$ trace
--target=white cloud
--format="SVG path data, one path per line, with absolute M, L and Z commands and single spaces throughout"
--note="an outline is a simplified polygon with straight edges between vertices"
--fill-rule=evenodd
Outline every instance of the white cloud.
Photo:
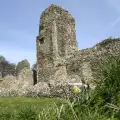
M 105 0 L 108 2 L 106 3 L 110 5 L 118 12 L 120 12 L 120 0 Z
M 114 9 L 118 15 L 118 17 L 114 19 L 114 22 L 113 20 L 107 29 L 108 32 L 109 30 L 115 28 L 118 24 L 119 22 L 120 24 L 120 0 L 106 0 L 107 5 L 108 5 Z
M 120 21 L 120 17 L 118 17 L 110 26 L 110 28 L 114 28 Z

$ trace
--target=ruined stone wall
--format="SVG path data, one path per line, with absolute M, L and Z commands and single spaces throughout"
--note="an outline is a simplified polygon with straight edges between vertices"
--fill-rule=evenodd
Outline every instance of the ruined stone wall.
M 20 73 L 18 76 L 17 82 L 18 81 L 19 88 L 25 88 L 23 87 L 33 86 L 34 81 L 33 80 L 33 73 L 30 69 L 24 68 Z
M 21 70 L 18 76 L 18 77 L 13 76 L 11 75 L 5 76 L 3 81 L 0 82 L 0 88 L 11 89 L 17 90 L 20 89 L 26 88 L 32 86 L 33 86 L 33 81 L 34 83 L 33 78 L 33 74 L 31 70 L 27 68 L 23 68 L 25 69 Z
M 107 39 L 97 44 L 91 48 L 86 49 L 77 51 L 77 52 L 74 53 L 72 57 L 67 59 L 66 62 L 67 73 L 73 83 L 76 79 L 76 82 L 81 82 L 79 81 L 85 82 L 89 82 L 89 80 L 94 79 L 99 79 L 101 72 L 100 64 L 108 57 L 113 56 L 120 56 L 120 39 Z
M 0 82 L 0 88 L 11 89 L 18 89 L 18 85 L 17 82 L 16 77 L 11 75 L 6 75 L 8 76 L 5 76 L 4 80 Z
M 46 9 L 42 14 L 40 18 L 39 35 L 37 38 L 37 74 L 38 82 L 42 82 L 61 83 L 67 82 L 72 83 L 78 83 L 83 82 L 81 83 L 87 82 L 92 79 L 100 77 L 100 65 L 104 59 L 108 56 L 119 56 L 120 54 L 120 39 L 108 39 L 101 42 L 97 44 L 91 48 L 84 49 L 82 50 L 78 50 L 75 32 L 75 21 L 71 14 L 67 13 L 69 12 L 60 7 L 55 5 L 52 5 Z
M 67 11 L 64 9 L 56 5 L 53 5 L 53 4 L 49 7 L 42 13 L 40 21 L 40 29 L 39 27 L 40 34 L 39 34 L 40 36 L 45 34 L 46 35 L 45 38 L 46 39 L 48 38 L 47 42 L 49 43 L 50 40 L 49 40 L 51 37 L 53 44 L 52 42 L 52 47 L 55 41 L 56 44 L 56 47 L 55 52 L 57 52 L 59 52 L 54 54 L 59 54 L 59 56 L 66 56 L 70 53 L 76 49 L 77 49 L 76 39 L 75 28 L 75 21 L 71 14 Z M 46 29 L 48 30 L 45 30 Z M 58 51 L 57 50 L 58 48 Z
M 60 65 L 58 64 L 63 64 L 63 61 L 64 63 L 66 57 L 71 55 L 73 52 L 77 50 L 76 38 L 75 31 L 75 23 L 74 19 L 67 11 L 60 7 L 52 4 L 52 5 L 45 10 L 42 14 L 40 18 L 39 35 L 37 38 L 37 66 L 38 78 L 38 82 L 47 82 L 51 79 L 54 79 L 54 75 L 56 74 L 56 66 Z M 64 70 L 64 67 L 61 67 L 59 71 Z

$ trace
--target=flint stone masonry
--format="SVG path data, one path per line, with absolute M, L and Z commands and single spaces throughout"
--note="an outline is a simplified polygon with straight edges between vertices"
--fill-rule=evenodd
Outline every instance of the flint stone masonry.
M 83 50 L 78 49 L 77 45 L 75 27 L 75 21 L 71 14 L 67 11 L 59 6 L 52 4 L 44 11 L 43 12 L 40 18 L 39 33 L 40 34 L 36 37 L 37 59 L 37 69 L 36 67 L 37 76 L 37 80 L 35 81 L 33 80 L 33 74 L 29 67 L 29 64 L 27 64 L 28 68 L 24 67 L 24 69 L 20 67 L 18 67 L 18 71 L 17 78 L 16 78 L 12 76 L 7 76 L 4 81 L 0 81 L 0 96 L 9 96 L 9 94 L 13 95 L 14 96 L 44 97 L 63 97 L 71 95 L 70 93 L 73 93 L 73 88 L 78 87 L 80 88 L 80 90 L 89 88 L 94 89 L 95 87 L 89 82 L 94 79 L 98 79 L 98 81 L 101 77 L 101 65 L 103 62 L 107 57 L 116 56 L 120 56 L 120 38 L 113 39 L 109 38 L 101 42 L 90 48 L 82 49 Z M 15 90 L 16 91 L 12 91 L 11 88 Z M 34 76 L 35 79 L 36 77 L 36 76 Z M 22 65 L 17 65 L 20 66 Z
M 107 57 L 116 56 L 120 56 L 120 40 L 119 38 L 117 39 L 107 39 L 95 45 L 94 47 L 85 49 L 83 50 L 76 51 L 71 58 L 69 58 L 65 61 L 67 61 L 67 72 L 68 76 L 72 76 L 74 74 L 78 75 L 80 80 L 84 82 L 89 82 L 89 80 L 94 79 L 99 79 L 101 76 L 101 71 L 100 66 Z
M 29 86 L 33 86 L 33 72 L 27 68 L 25 68 L 22 70 L 21 71 L 18 77 L 18 78 L 17 82 L 18 81 L 19 88 L 24 88 Z
M 10 89 L 14 88 L 15 90 L 18 89 L 17 81 L 15 76 L 10 75 L 6 75 L 8 76 L 5 76 L 4 80 L 0 82 L 0 88 Z
M 56 83 L 63 84 L 66 82 L 75 84 L 74 83 L 78 84 L 83 83 L 89 84 L 89 81 L 93 79 L 98 79 L 100 76 L 100 64 L 104 61 L 106 57 L 115 56 L 120 56 L 120 39 L 112 39 L 110 38 L 103 41 L 90 48 L 80 50 L 77 48 L 77 44 L 75 30 L 75 21 L 71 14 L 67 11 L 59 6 L 52 4 L 44 11 L 43 12 L 40 18 L 39 32 L 39 36 L 37 36 L 37 76 L 38 82 L 48 82 L 56 84 Z
M 77 50 L 77 45 L 75 31 L 75 21 L 71 14 L 67 13 L 69 12 L 60 7 L 52 4 L 52 5 L 45 10 L 42 14 L 40 18 L 39 36 L 37 38 L 37 66 L 38 78 L 38 82 L 47 82 L 51 79 L 54 79 L 54 77 L 50 75 L 54 74 L 58 66 L 64 66 L 65 58 L 71 56 L 72 53 Z M 62 70 L 58 70 L 61 71 L 65 69 L 64 67 L 60 67 L 58 68 Z
M 33 75 L 32 71 L 27 68 L 23 68 L 25 69 L 21 70 L 18 76 L 18 77 L 13 76 L 11 75 L 5 76 L 4 80 L 0 82 L 0 88 L 3 88 L 8 90 L 13 89 L 15 90 L 22 89 L 32 86 L 33 86 Z

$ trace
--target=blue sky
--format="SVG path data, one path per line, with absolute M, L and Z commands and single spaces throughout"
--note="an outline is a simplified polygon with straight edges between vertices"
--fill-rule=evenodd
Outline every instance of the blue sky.
M 51 3 L 56 4 L 63 7 L 64 8 L 70 12 L 75 19 L 76 23 L 76 36 L 78 43 L 79 48 L 82 49 L 86 48 L 91 47 L 102 40 L 103 40 L 111 36 L 116 38 L 120 37 L 120 0 L 0 0 L 0 55 L 2 55 L 7 58 L 10 62 L 12 62 L 16 63 L 24 59 L 28 59 L 31 64 L 32 65 L 36 60 L 36 36 L 38 35 L 38 31 L 40 15 Z

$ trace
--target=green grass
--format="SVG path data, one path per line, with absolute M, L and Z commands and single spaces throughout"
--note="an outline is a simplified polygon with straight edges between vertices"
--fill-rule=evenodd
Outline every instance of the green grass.
M 0 120 L 34 120 L 38 119 L 38 116 L 44 109 L 53 108 L 53 104 L 54 104 L 58 106 L 64 101 L 62 99 L 52 98 L 21 98 L 15 97 L 17 98 L 0 98 Z
M 45 107 L 54 103 L 58 104 L 62 101 L 64 101 L 62 99 L 52 98 L 24 98 L 20 97 L 22 98 L 17 97 L 15 98 L 0 98 L 0 106 L 5 107 L 14 108 L 23 107 L 25 105 L 37 105 L 40 107 L 38 108 L 42 108 Z

